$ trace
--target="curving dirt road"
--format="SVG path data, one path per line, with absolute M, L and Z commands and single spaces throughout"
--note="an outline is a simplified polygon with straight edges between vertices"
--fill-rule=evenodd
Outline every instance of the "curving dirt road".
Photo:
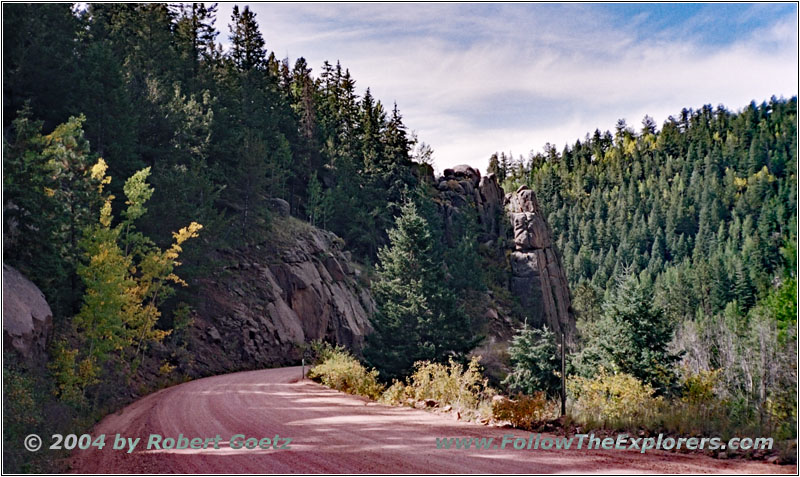
M 201 379 L 162 390 L 139 400 L 118 413 L 107 416 L 92 432 L 93 436 L 106 435 L 106 448 L 74 451 L 71 471 L 81 473 L 455 473 L 774 473 L 797 473 L 796 466 L 780 466 L 740 460 L 717 460 L 705 456 L 659 452 L 560 450 L 514 450 L 510 444 L 506 449 L 484 450 L 444 450 L 436 448 L 436 437 L 493 437 L 499 443 L 505 434 L 528 435 L 521 431 L 490 427 L 456 421 L 449 415 L 376 404 L 320 386 L 307 380 L 299 381 L 300 367 L 237 373 Z M 210 438 L 220 435 L 220 448 L 193 449 L 145 450 L 149 434 L 160 434 L 165 437 Z M 269 449 L 232 449 L 228 441 L 236 434 L 270 439 Z M 141 438 L 133 454 L 111 448 L 116 435 Z M 281 447 L 287 437 L 292 439 L 289 450 L 273 449 L 272 444 L 277 433 Z

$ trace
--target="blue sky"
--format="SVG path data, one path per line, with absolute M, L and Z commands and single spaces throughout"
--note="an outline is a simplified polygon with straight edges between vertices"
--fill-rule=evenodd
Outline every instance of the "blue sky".
M 637 129 L 646 113 L 660 123 L 683 108 L 723 104 L 732 110 L 776 96 L 790 97 L 797 94 L 798 74 L 797 8 L 795 4 L 497 4 L 334 4 L 330 3 L 272 4 L 248 3 L 255 12 L 269 50 L 293 62 L 302 55 L 317 74 L 324 60 L 339 61 L 354 74 L 360 94 L 369 86 L 376 97 L 389 106 L 396 101 L 408 127 L 433 148 L 437 170 L 464 162 L 484 169 L 494 151 L 512 152 L 515 156 L 541 150 L 547 141 L 561 148 L 595 129 L 610 130 L 621 117 Z M 227 43 L 231 4 L 220 4 L 217 25 L 221 32 L 219 40 Z

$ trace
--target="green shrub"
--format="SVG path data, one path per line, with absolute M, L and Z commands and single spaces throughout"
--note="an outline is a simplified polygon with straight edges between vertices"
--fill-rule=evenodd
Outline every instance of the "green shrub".
M 573 412 L 576 420 L 590 427 L 601 427 L 613 429 L 628 429 L 638 427 L 652 428 L 663 401 L 662 397 L 653 397 L 655 390 L 649 385 L 643 383 L 631 375 L 622 373 L 610 375 L 603 370 L 593 379 L 574 377 L 568 381 L 568 389 L 573 398 Z
M 334 347 L 330 345 L 316 345 L 315 350 L 319 359 L 319 363 L 308 371 L 308 377 L 318 381 L 324 385 L 347 393 L 365 396 L 377 400 L 383 392 L 384 386 L 378 382 L 378 371 L 373 369 L 368 371 L 358 360 L 341 347 Z
M 14 473 L 22 472 L 26 473 L 37 472 L 40 456 L 32 454 L 23 447 L 23 441 L 26 435 L 37 432 L 41 432 L 45 418 L 42 411 L 43 396 L 36 381 L 35 372 L 14 365 L 15 356 L 10 353 L 5 353 L 3 367 L 3 471 Z

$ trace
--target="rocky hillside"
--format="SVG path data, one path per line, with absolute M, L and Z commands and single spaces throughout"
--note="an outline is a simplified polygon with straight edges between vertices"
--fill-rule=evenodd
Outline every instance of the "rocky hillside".
M 301 358 L 302 344 L 321 339 L 341 344 L 358 351 L 370 329 L 369 316 L 374 305 L 360 267 L 351 261 L 349 253 L 343 250 L 343 242 L 337 236 L 290 217 L 279 217 L 274 225 L 274 234 L 260 244 L 244 250 L 218 252 L 218 261 L 229 264 L 213 275 L 198 282 L 199 293 L 189 350 L 193 356 L 194 363 L 188 371 L 190 375 L 205 375 L 236 370 L 268 367 L 297 362 Z
M 210 259 L 224 265 L 210 276 L 194 282 L 193 319 L 185 349 L 189 358 L 180 363 L 180 372 L 193 377 L 240 370 L 296 363 L 301 357 L 304 344 L 320 339 L 344 345 L 358 353 L 370 328 L 369 319 L 374 307 L 366 275 L 344 248 L 344 242 L 335 235 L 288 216 L 288 212 L 279 208 L 272 235 L 248 249 L 219 250 Z M 468 165 L 444 170 L 442 177 L 426 179 L 435 187 L 434 201 L 443 220 L 445 240 L 451 242 L 454 223 L 459 214 L 475 214 L 482 251 L 501 273 L 483 295 L 470 298 L 471 311 L 484 317 L 485 329 L 475 331 L 486 334 L 488 340 L 479 351 L 486 356 L 501 353 L 521 319 L 526 319 L 534 326 L 548 325 L 551 329 L 574 335 L 574 322 L 565 275 L 548 226 L 542 216 L 533 190 L 524 188 L 506 195 L 492 174 L 482 177 L 481 173 Z M 51 314 L 40 291 L 36 297 L 26 291 L 36 288 L 14 269 L 4 266 L 4 345 L 26 357 L 43 354 Z
M 275 220 L 273 235 L 249 249 L 218 251 L 215 260 L 228 265 L 194 285 L 198 288 L 194 322 L 188 350 L 192 356 L 192 364 L 182 371 L 194 376 L 296 363 L 301 356 L 303 344 L 322 339 L 344 345 L 358 352 L 370 330 L 369 318 L 374 306 L 366 276 L 345 250 L 343 241 L 335 235 L 283 214 Z M 501 278 L 482 295 L 470 298 L 471 311 L 484 317 L 486 342 L 479 351 L 485 356 L 500 355 L 521 319 L 526 319 L 535 326 L 546 324 L 556 332 L 563 330 L 570 336 L 574 333 L 574 323 L 565 276 L 548 227 L 541 214 L 533 190 L 523 189 L 506 195 L 493 175 L 483 176 L 469 165 L 444 170 L 443 176 L 425 178 L 435 187 L 434 201 L 443 220 L 445 241 L 453 242 L 452 230 L 459 214 L 474 214 L 482 249 L 500 272 Z

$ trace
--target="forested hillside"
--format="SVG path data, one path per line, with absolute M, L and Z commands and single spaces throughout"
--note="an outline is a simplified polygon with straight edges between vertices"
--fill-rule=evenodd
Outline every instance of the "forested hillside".
M 291 64 L 269 52 L 254 15 L 247 7 L 234 9 L 233 18 L 217 19 L 214 5 L 193 4 L 180 7 L 161 4 L 91 4 L 74 15 L 69 4 L 32 6 L 19 4 L 4 7 L 4 125 L 7 132 L 20 113 L 42 121 L 45 134 L 72 116 L 86 116 L 81 125 L 93 155 L 107 159 L 111 177 L 127 178 L 142 167 L 151 167 L 155 192 L 144 228 L 161 242 L 175 226 L 194 219 L 206 226 L 205 236 L 237 245 L 255 237 L 267 221 L 265 201 L 273 197 L 285 199 L 297 217 L 307 217 L 339 234 L 361 257 L 373 259 L 396 210 L 384 205 L 399 200 L 402 191 L 416 182 L 410 171 L 412 141 L 397 108 L 383 104 L 367 91 L 359 98 L 354 79 L 343 65 L 325 63 L 315 76 L 303 57 Z M 110 188 L 120 198 L 121 181 L 113 181 Z
M 34 5 L 17 4 L 4 6 L 4 126 L 6 145 L 6 203 L 16 207 L 5 215 L 4 231 L 17 230 L 6 246 L 6 259 L 33 279 L 44 291 L 59 317 L 78 311 L 81 286 L 75 279 L 79 232 L 95 214 L 72 209 L 70 250 L 55 250 L 48 225 L 27 223 L 29 213 L 51 199 L 30 193 L 31 180 L 58 182 L 66 188 L 86 171 L 60 170 L 54 178 L 44 165 L 39 178 L 30 178 L 30 165 L 23 164 L 24 152 L 42 147 L 31 144 L 39 133 L 48 136 L 58 124 L 70 123 L 68 135 L 80 145 L 76 152 L 84 157 L 84 169 L 101 157 L 107 162 L 114 207 L 122 206 L 124 181 L 141 168 L 149 167 L 153 193 L 146 213 L 138 222 L 139 229 L 161 246 L 170 242 L 172 232 L 194 220 L 204 225 L 203 240 L 186 250 L 184 273 L 195 277 L 211 266 L 203 257 L 216 246 L 237 247 L 265 239 L 273 197 L 287 201 L 292 214 L 339 234 L 362 261 L 372 262 L 399 207 L 403 191 L 413 190 L 417 182 L 411 160 L 413 142 L 396 107 L 386 107 L 367 90 L 363 97 L 356 94 L 355 81 L 343 66 L 326 62 L 316 76 L 302 57 L 292 65 L 268 51 L 254 14 L 246 7 L 234 10 L 232 19 L 217 19 L 215 5 L 193 4 L 180 7 L 161 4 L 90 4 L 84 12 L 66 4 Z
M 288 244 L 287 250 L 314 250 L 343 257 L 339 238 L 321 246 L 313 238 L 326 236 L 297 222 L 297 218 L 338 234 L 358 262 L 372 264 L 404 199 L 416 198 L 420 172 L 412 160 L 415 143 L 396 106 L 385 104 L 360 87 L 342 64 L 325 62 L 315 73 L 302 57 L 293 63 L 273 55 L 252 10 L 236 7 L 231 18 L 217 18 L 216 4 L 152 4 L 3 4 L 4 262 L 18 269 L 41 289 L 54 314 L 46 371 L 32 374 L 16 369 L 15 359 L 7 360 L 3 380 L 14 390 L 30 397 L 5 414 L 19 416 L 8 428 L 22 429 L 48 421 L 55 430 L 80 426 L 74 418 L 93 417 L 167 382 L 185 378 L 194 361 L 191 335 L 200 293 L 197 280 L 209 277 L 257 259 L 246 252 L 252 246 L 260 259 L 294 231 L 312 243 Z M 224 276 L 219 285 L 235 283 L 235 277 Z M 9 462 L 26 452 L 7 452 Z M 353 275 L 341 279 L 355 288 Z M 5 436 L 19 447 L 16 433 Z M 216 328 L 207 339 L 220 341 Z M 50 402 L 55 395 L 68 408 Z M 240 348 L 230 359 L 242 360 Z M 278 231 L 272 226 L 282 216 Z
M 723 395 L 739 406 L 739 414 L 775 412 L 773 420 L 795 415 L 794 391 L 796 384 L 794 349 L 796 345 L 797 97 L 747 105 L 738 112 L 705 106 L 697 110 L 685 109 L 659 127 L 647 116 L 636 131 L 621 119 L 613 133 L 596 131 L 561 151 L 548 144 L 543 153 L 516 159 L 502 153 L 492 156 L 489 170 L 502 177 L 507 191 L 525 183 L 535 190 L 561 249 L 583 338 L 575 363 L 577 372 L 591 377 L 599 366 L 625 370 L 663 390 L 674 383 L 674 373 L 722 370 Z

